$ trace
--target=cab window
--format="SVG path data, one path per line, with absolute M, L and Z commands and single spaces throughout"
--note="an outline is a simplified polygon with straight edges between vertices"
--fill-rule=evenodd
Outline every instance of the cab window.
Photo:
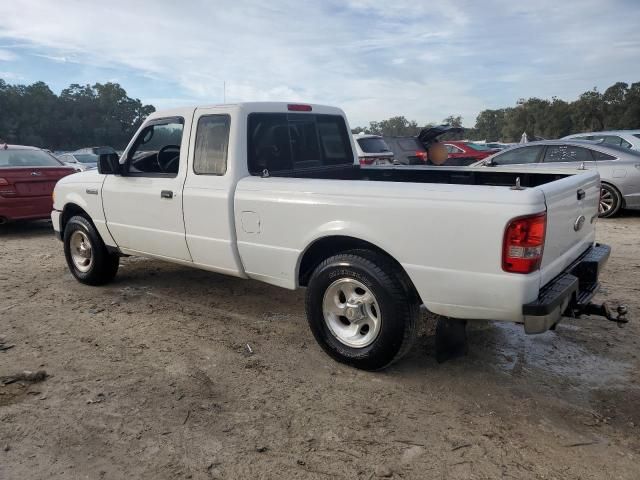
M 153 121 L 140 132 L 128 154 L 126 163 L 129 176 L 176 176 L 179 168 L 180 154 L 180 147 L 182 140 L 184 120 L 180 118 Z
M 353 164 L 353 155 L 349 133 L 343 118 L 337 115 L 309 114 L 292 114 L 254 113 L 249 115 L 248 124 L 248 164 L 250 172 L 255 175 L 267 170 L 271 173 L 281 171 L 334 165 Z

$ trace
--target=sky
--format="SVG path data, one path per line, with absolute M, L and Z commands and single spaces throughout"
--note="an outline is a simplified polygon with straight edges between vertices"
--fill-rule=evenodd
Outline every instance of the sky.
M 510 0 L 461 1 L 299 0 L 126 0 L 2 0 L 0 7 L 0 77 L 9 83 L 46 82 L 57 94 L 71 83 L 119 82 L 131 96 L 162 109 L 184 105 L 222 103 L 226 83 L 226 102 L 266 100 L 323 103 L 344 108 L 352 127 L 398 115 L 423 123 L 441 121 L 449 115 L 462 115 L 464 126 L 474 126 L 476 115 L 483 109 L 513 106 L 518 99 L 532 97 L 574 99 L 581 93 L 595 87 L 603 90 L 617 81 L 640 82 L 640 0 L 538 0 L 525 2 Z

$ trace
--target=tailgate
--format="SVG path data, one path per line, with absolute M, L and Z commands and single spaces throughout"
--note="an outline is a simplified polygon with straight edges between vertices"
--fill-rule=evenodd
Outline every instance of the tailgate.
M 595 226 L 597 218 L 600 193 L 600 177 L 596 170 L 590 170 L 566 177 L 537 187 L 543 191 L 547 208 L 547 228 L 541 270 L 541 284 L 545 285 L 564 270 L 584 252 L 595 241 Z

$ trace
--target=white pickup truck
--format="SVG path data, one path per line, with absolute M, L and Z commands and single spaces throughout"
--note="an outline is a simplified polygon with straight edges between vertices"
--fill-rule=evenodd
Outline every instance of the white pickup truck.
M 597 172 L 538 171 L 526 173 L 511 170 L 432 167 L 396 167 L 362 168 L 354 163 L 355 149 L 345 115 L 340 109 L 317 105 L 277 103 L 245 103 L 170 110 L 156 113 L 147 118 L 120 158 L 114 154 L 101 154 L 98 171 L 87 171 L 63 178 L 56 186 L 52 224 L 63 245 L 68 267 L 77 280 L 90 285 L 106 284 L 116 275 L 120 255 L 141 255 L 238 277 L 253 279 L 289 289 L 306 287 L 306 311 L 311 330 L 322 348 L 337 360 L 365 369 L 381 369 L 406 353 L 414 337 L 421 304 L 435 314 L 454 319 L 489 319 L 521 323 L 529 334 L 553 328 L 562 316 L 602 312 L 589 303 L 598 286 L 598 272 L 609 256 L 610 247 L 594 244 L 600 186 Z

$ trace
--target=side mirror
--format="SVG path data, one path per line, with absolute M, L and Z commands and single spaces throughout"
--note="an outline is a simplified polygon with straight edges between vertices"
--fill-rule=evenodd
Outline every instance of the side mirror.
M 121 174 L 121 166 L 119 162 L 119 156 L 115 153 L 103 153 L 99 154 L 98 163 L 98 172 L 101 174 L 113 174 L 117 175 Z

